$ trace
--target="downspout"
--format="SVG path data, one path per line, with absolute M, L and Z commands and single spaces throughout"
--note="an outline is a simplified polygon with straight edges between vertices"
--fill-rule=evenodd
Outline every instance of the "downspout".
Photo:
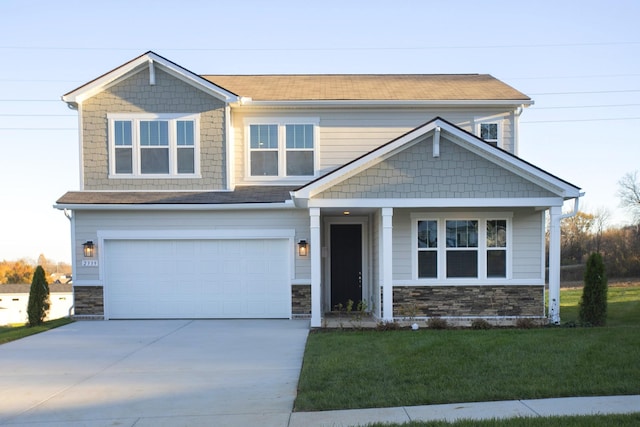
M 71 248 L 72 270 L 72 304 L 69 308 L 68 313 L 70 319 L 75 309 L 75 295 L 73 283 L 73 280 L 76 276 L 76 271 L 75 248 L 75 219 L 73 211 L 66 209 L 63 210 L 65 216 L 70 222 Z

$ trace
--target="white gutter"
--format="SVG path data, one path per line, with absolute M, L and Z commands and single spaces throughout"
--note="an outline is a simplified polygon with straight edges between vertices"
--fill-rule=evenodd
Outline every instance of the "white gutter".
M 580 198 L 584 196 L 586 192 L 580 192 L 578 196 L 579 197 L 574 198 L 574 206 L 572 211 L 561 215 L 559 219 L 563 219 L 575 216 L 579 210 L 579 202 Z
M 436 106 L 479 106 L 532 105 L 534 101 L 516 100 L 292 100 L 270 101 L 257 101 L 249 99 L 242 102 L 233 103 L 232 107 L 270 107 L 301 106 L 332 107 L 349 106 L 370 107 L 391 106 L 396 107 L 400 106 L 413 107 Z
M 226 210 L 285 209 L 290 209 L 295 207 L 292 201 L 288 200 L 284 202 L 270 203 L 252 203 L 218 204 L 57 204 L 52 207 L 61 210 L 82 210 L 89 211 L 106 210 L 110 211 L 129 210 L 139 210 L 143 211 L 156 210 L 200 211 L 205 210 L 213 210 L 211 211 Z

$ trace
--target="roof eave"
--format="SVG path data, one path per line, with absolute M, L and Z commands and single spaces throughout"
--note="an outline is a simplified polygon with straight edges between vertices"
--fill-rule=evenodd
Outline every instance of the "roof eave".
M 288 200 L 283 202 L 227 203 L 214 204 L 208 203 L 172 204 L 160 204 L 146 203 L 134 204 L 130 203 L 122 204 L 69 204 L 59 203 L 52 206 L 57 210 L 85 211 L 108 210 L 112 211 L 117 210 L 143 210 L 147 211 L 152 210 L 199 210 L 231 210 L 264 209 L 289 209 L 294 207 L 292 200 Z

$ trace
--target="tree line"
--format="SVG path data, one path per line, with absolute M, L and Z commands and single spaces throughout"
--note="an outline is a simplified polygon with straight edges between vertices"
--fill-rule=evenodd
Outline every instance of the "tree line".
M 42 254 L 38 258 L 37 262 L 27 259 L 22 259 L 15 261 L 8 261 L 6 260 L 0 261 L 0 284 L 27 284 L 32 282 L 32 279 L 37 266 L 41 266 L 47 274 L 57 273 L 58 275 L 70 277 L 72 270 L 71 265 L 63 262 L 57 262 L 49 260 Z

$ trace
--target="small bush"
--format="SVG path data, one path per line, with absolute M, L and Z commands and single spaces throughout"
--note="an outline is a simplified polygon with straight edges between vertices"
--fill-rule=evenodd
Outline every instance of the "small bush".
M 391 331 L 398 330 L 402 329 L 401 325 L 397 322 L 393 321 L 381 321 L 377 323 L 376 328 L 377 331 Z
M 529 329 L 536 328 L 539 326 L 533 319 L 529 318 L 519 318 L 516 322 L 516 327 L 520 329 Z
M 607 280 L 603 258 L 599 253 L 592 253 L 587 260 L 586 270 L 584 276 L 584 285 L 583 294 L 579 304 L 579 318 L 582 324 L 590 324 L 594 326 L 602 326 L 606 324 L 607 310 L 607 290 L 608 292 Z
M 431 329 L 436 329 L 443 330 L 448 328 L 449 326 L 446 320 L 439 317 L 433 317 L 427 320 L 427 327 Z
M 472 322 L 471 327 L 472 329 L 479 330 L 485 330 L 490 329 L 493 327 L 489 322 L 484 319 L 477 319 Z
M 49 289 L 44 270 L 41 266 L 37 266 L 32 279 L 27 309 L 28 317 L 28 326 L 32 327 L 37 326 L 43 323 L 49 309 Z

